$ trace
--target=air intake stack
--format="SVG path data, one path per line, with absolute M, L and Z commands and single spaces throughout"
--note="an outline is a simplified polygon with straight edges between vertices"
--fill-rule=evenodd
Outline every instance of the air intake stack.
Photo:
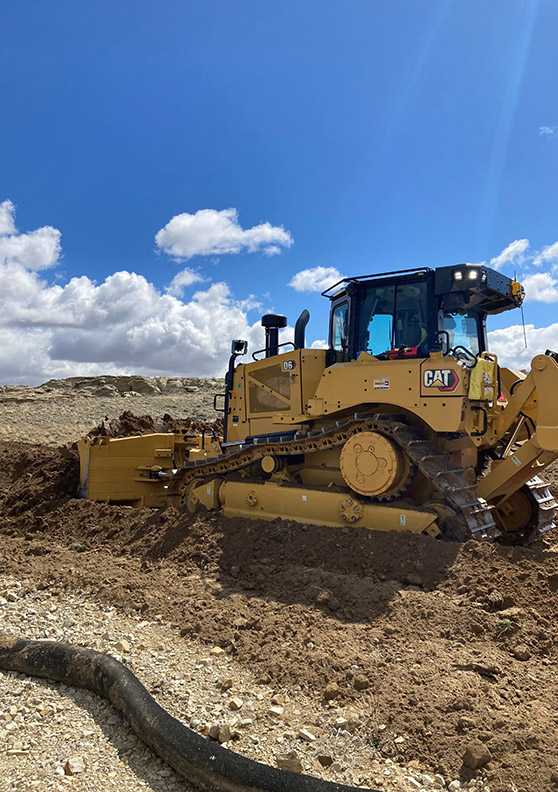
M 285 328 L 287 325 L 287 319 L 284 315 L 267 314 L 262 317 L 261 324 L 265 328 L 266 334 L 265 354 L 266 358 L 274 356 L 279 353 L 279 329 Z

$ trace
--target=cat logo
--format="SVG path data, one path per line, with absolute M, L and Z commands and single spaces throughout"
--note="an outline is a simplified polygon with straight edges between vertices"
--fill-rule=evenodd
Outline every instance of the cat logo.
M 423 379 L 424 387 L 429 388 L 436 388 L 442 392 L 451 392 L 455 390 L 460 380 L 459 375 L 452 369 L 430 369 L 424 371 Z

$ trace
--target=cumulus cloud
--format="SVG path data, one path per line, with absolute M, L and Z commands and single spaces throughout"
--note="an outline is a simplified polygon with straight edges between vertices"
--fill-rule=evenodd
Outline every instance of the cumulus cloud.
M 558 302 L 558 280 L 552 277 L 551 273 L 535 273 L 524 278 L 523 285 L 528 299 L 547 303 Z
M 2 263 L 0 267 L 0 285 L 3 309 L 0 316 L 0 381 L 37 383 L 49 378 L 80 374 L 130 372 L 154 375 L 158 374 L 212 376 L 221 375 L 226 367 L 232 338 L 246 338 L 253 350 L 263 346 L 263 331 L 258 322 L 250 323 L 244 306 L 234 298 L 226 283 L 216 283 L 194 294 L 187 303 L 172 295 L 162 293 L 143 276 L 125 271 L 114 273 L 98 285 L 85 276 L 72 279 L 64 285 L 50 285 L 37 274 L 16 263 Z
M 533 260 L 533 265 L 539 267 L 545 264 L 551 264 L 554 270 L 558 269 L 558 241 L 553 244 L 546 246 L 538 253 L 536 255 Z
M 0 235 L 11 234 L 16 234 L 15 217 L 15 207 L 12 201 L 6 200 L 0 203 Z
M 58 261 L 61 250 L 60 240 L 61 234 L 59 230 L 48 225 L 27 233 L 19 233 L 15 225 L 15 206 L 9 199 L 0 204 L 0 263 L 7 264 L 19 263 L 29 270 L 43 270 L 53 267 Z
M 281 249 L 290 247 L 293 243 L 292 235 L 281 226 L 272 226 L 268 221 L 244 230 L 238 222 L 237 209 L 231 208 L 220 211 L 212 209 L 199 210 L 193 214 L 185 213 L 174 216 L 165 227 L 157 232 L 155 239 L 158 248 L 171 256 L 181 259 L 188 259 L 196 255 L 216 255 L 246 252 L 251 253 L 262 251 L 267 255 L 276 255 Z
M 550 137 L 558 137 L 558 126 L 551 126 L 553 127 L 545 126 L 541 126 L 539 129 L 539 136 Z
M 175 276 L 166 289 L 167 293 L 176 297 L 181 297 L 183 294 L 185 289 L 195 283 L 203 281 L 205 279 L 197 272 L 189 268 L 185 268 Z
M 558 350 L 558 322 L 545 327 L 537 328 L 532 324 L 526 325 L 525 330 L 527 338 L 527 347 L 525 347 L 523 325 L 515 325 L 505 328 L 496 330 L 488 333 L 489 347 L 490 351 L 498 355 L 499 363 L 507 367 L 515 369 L 530 369 L 531 360 L 535 355 L 543 353 L 548 349 Z
M 294 275 L 288 285 L 300 292 L 321 292 L 334 284 L 343 277 L 337 269 L 333 267 L 328 267 L 319 266 L 307 269 L 300 271 Z
M 226 283 L 214 283 L 196 291 L 189 299 L 181 299 L 185 289 L 205 279 L 193 269 L 185 268 L 175 276 L 165 290 L 160 290 L 141 275 L 125 271 L 116 272 L 99 284 L 85 276 L 73 278 L 65 283 L 50 283 L 42 272 L 55 265 L 60 255 L 60 231 L 47 226 L 28 233 L 18 233 L 15 222 L 15 209 L 12 201 L 4 201 L 0 206 L 0 382 L 24 382 L 36 384 L 52 377 L 106 373 L 126 373 L 213 376 L 224 374 L 229 356 L 231 338 L 245 338 L 253 351 L 263 346 L 264 332 L 259 322 L 248 320 L 249 312 L 260 306 L 253 294 L 241 299 L 235 298 Z M 286 231 L 264 224 L 244 232 L 236 222 L 236 213 L 232 209 L 228 221 L 240 234 L 235 243 L 230 233 L 228 239 L 199 241 L 198 250 L 209 249 L 222 254 L 226 249 L 256 249 L 291 244 L 293 240 Z
M 518 239 L 511 243 L 497 256 L 491 259 L 491 264 L 495 269 L 500 269 L 506 264 L 521 264 L 524 259 L 524 255 L 529 246 L 529 239 Z

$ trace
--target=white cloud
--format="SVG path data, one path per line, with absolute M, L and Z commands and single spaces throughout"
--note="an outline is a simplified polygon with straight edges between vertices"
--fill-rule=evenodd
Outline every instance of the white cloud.
M 223 374 L 228 360 L 231 338 L 246 338 L 252 350 L 263 347 L 263 331 L 258 322 L 250 323 L 244 305 L 233 297 L 226 283 L 216 283 L 194 294 L 186 303 L 169 294 L 163 294 L 141 275 L 124 271 L 115 273 L 98 285 L 86 277 L 73 278 L 64 285 L 50 285 L 35 272 L 27 270 L 19 264 L 0 264 L 0 381 L 37 383 L 49 378 L 100 372 L 214 376 Z
M 218 255 L 232 253 L 263 251 L 267 255 L 276 255 L 282 247 L 289 247 L 294 243 L 291 234 L 282 227 L 273 226 L 269 223 L 265 222 L 248 229 L 243 229 L 238 222 L 238 213 L 236 209 L 231 208 L 221 211 L 210 209 L 199 210 L 193 214 L 183 213 L 175 216 L 156 235 L 155 240 L 159 249 L 172 256 L 181 259 L 188 259 L 196 255 Z
M 16 234 L 15 217 L 15 207 L 12 201 L 6 200 L 0 203 L 0 235 L 9 234 Z
M 519 264 L 523 263 L 525 251 L 529 248 L 529 239 L 518 239 L 511 243 L 497 256 L 491 259 L 491 265 L 497 269 L 499 269 L 505 265 L 511 263 Z
M 29 270 L 43 270 L 53 267 L 58 261 L 61 251 L 60 241 L 61 235 L 60 231 L 50 226 L 46 226 L 27 233 L 18 233 L 15 224 L 15 206 L 10 200 L 6 200 L 0 206 L 0 264 L 7 264 L 19 263 Z
M 551 126 L 553 127 L 545 126 L 540 126 L 539 129 L 539 136 L 552 137 L 558 137 L 558 126 Z
M 549 303 L 554 302 L 558 302 L 558 280 L 552 277 L 551 273 L 541 272 L 526 277 L 523 281 L 523 285 L 525 289 L 527 299 L 537 301 Z
M 324 339 L 321 339 L 313 341 L 310 348 L 313 349 L 326 349 L 328 348 L 328 344 L 326 340 Z
M 313 268 L 302 270 L 295 274 L 288 285 L 298 291 L 317 292 L 321 292 L 333 285 L 343 277 L 337 269 L 333 267 L 328 267 L 318 266 Z
M 189 268 L 185 268 L 176 275 L 175 275 L 168 287 L 166 289 L 167 293 L 176 297 L 181 297 L 187 287 L 197 282 L 203 281 L 205 279 L 197 272 Z
M 533 265 L 538 267 L 547 263 L 553 265 L 553 269 L 558 269 L 558 241 L 553 244 L 544 247 L 541 252 L 537 254 L 533 260 Z
M 488 333 L 489 347 L 490 351 L 498 355 L 499 364 L 514 369 L 530 369 L 531 360 L 535 355 L 543 353 L 548 349 L 558 351 L 558 322 L 545 327 L 536 328 L 531 324 L 526 325 L 525 330 L 527 338 L 527 347 L 525 347 L 523 325 L 515 325 Z

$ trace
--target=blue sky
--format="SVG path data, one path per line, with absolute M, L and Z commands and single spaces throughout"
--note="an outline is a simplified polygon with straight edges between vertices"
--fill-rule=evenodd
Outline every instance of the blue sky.
M 509 249 L 499 266 L 510 275 L 515 268 L 530 285 L 524 319 L 533 326 L 529 354 L 558 337 L 558 185 L 558 83 L 557 76 L 558 4 L 553 0 L 327 0 L 207 2 L 87 2 L 3 1 L 0 77 L 4 110 L 0 127 L 0 202 L 4 202 L 4 235 L 0 237 L 0 279 L 5 320 L 0 320 L 0 381 L 39 381 L 50 376 L 130 370 L 165 374 L 222 374 L 230 337 L 243 331 L 256 344 L 255 324 L 264 309 L 286 313 L 292 324 L 303 307 L 311 309 L 310 341 L 326 338 L 327 302 L 314 291 L 298 291 L 288 283 L 314 288 L 324 273 L 295 277 L 302 271 L 321 267 L 347 275 L 418 266 L 490 261 Z M 496 349 L 518 365 L 527 359 L 519 348 L 518 315 L 512 314 L 494 320 Z M 39 248 L 29 235 L 44 227 Z M 238 215 L 218 214 L 233 207 Z

